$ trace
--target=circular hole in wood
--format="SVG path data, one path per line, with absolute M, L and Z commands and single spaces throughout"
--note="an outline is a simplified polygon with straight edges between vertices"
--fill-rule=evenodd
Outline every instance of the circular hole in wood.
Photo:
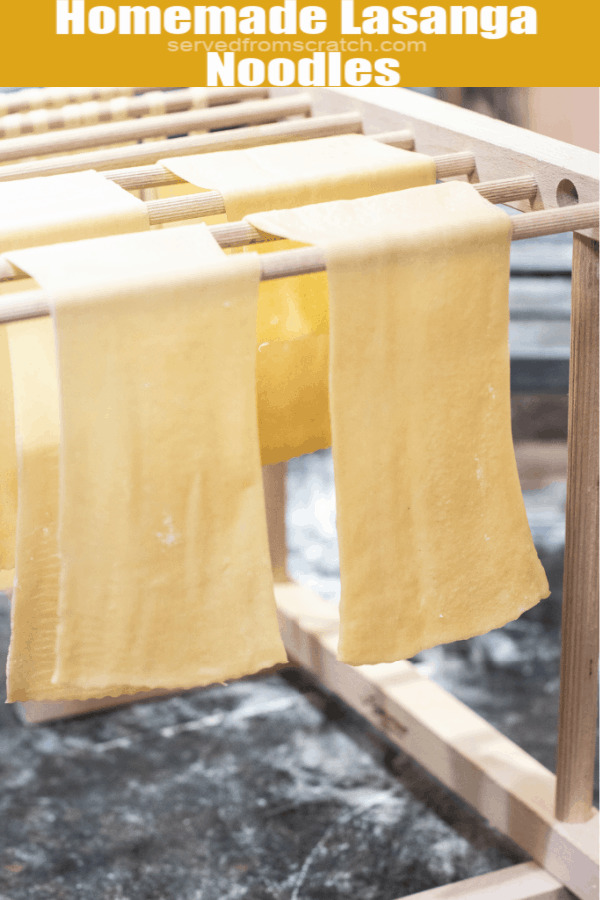
M 577 204 L 579 200 L 577 189 L 571 180 L 566 178 L 561 180 L 557 188 L 557 199 L 558 205 L 562 207 Z

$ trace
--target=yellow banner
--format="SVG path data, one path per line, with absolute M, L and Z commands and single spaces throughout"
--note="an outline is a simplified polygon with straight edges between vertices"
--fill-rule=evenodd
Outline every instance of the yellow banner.
M 19 86 L 89 84 L 139 84 L 229 86 L 395 86 L 475 84 L 488 86 L 557 85 L 571 86 L 592 84 L 597 79 L 600 5 L 596 0 L 569 4 L 555 0 L 541 0 L 531 5 L 497 6 L 479 4 L 412 6 L 367 0 L 323 0 L 321 5 L 300 0 L 249 4 L 238 1 L 207 5 L 176 5 L 166 2 L 132 5 L 82 0 L 4 0 L 2 7 L 2 48 L 0 70 L 3 84 Z

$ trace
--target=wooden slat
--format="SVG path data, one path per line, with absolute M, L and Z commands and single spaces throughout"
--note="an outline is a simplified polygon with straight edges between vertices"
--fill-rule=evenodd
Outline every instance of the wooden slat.
M 555 878 L 534 863 L 529 862 L 509 867 L 501 870 L 407 896 L 401 900 L 568 900 L 570 894 Z
M 569 449 L 563 594 L 561 676 L 557 770 L 556 814 L 560 819 L 571 822 L 583 822 L 592 815 L 592 804 L 598 688 L 598 552 L 598 470 L 599 466 L 598 393 L 599 320 L 598 313 L 598 243 L 580 235 L 574 235 L 571 331 L 571 358 L 569 396 Z
M 263 481 L 271 560 L 274 577 L 276 581 L 287 581 L 287 551 L 285 514 L 286 500 L 286 482 L 287 462 L 282 462 L 277 464 L 263 467 Z
M 173 695 L 172 691 L 155 690 L 155 691 L 113 697 L 84 700 L 62 701 L 27 701 L 14 704 L 22 721 L 28 724 L 40 724 L 93 713 L 136 702 L 158 699 Z
M 410 662 L 402 662 L 353 668 L 337 661 L 335 654 L 337 642 L 337 610 L 306 588 L 290 583 L 276 586 L 282 633 L 289 656 L 314 674 L 323 685 L 337 694 L 386 735 L 392 742 L 412 756 L 440 781 L 470 804 L 496 828 L 516 842 L 540 865 L 582 900 L 598 900 L 598 813 L 586 824 L 560 823 L 554 816 L 555 777 L 549 771 L 458 700 L 421 674 Z

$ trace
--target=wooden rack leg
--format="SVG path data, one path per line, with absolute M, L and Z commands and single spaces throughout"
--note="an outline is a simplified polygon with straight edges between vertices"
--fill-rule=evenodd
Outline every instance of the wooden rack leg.
M 565 558 L 563 593 L 561 677 L 557 767 L 556 818 L 567 822 L 585 822 L 592 814 L 592 805 L 598 684 L 598 399 L 598 242 L 575 233 L 574 237 L 569 402 L 568 467 Z
M 287 462 L 263 467 L 263 479 L 272 568 L 276 581 L 287 581 L 287 551 L 285 515 Z

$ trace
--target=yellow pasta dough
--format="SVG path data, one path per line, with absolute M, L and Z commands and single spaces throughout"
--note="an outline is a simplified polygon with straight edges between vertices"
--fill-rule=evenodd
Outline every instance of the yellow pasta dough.
M 0 326 L 0 572 L 11 570 L 14 566 L 14 553 L 17 498 L 17 485 L 16 456 L 14 440 L 14 417 L 9 354 L 6 328 Z M 10 580 L 0 575 L 0 589 L 7 587 Z
M 15 441 L 14 408 L 8 338 L 9 328 L 5 325 L 0 325 L 0 591 L 8 590 L 12 587 L 14 575 L 15 543 L 18 489 L 17 470 L 17 459 Z M 27 281 L 0 283 L 0 296 L 19 293 L 29 287 Z
M 59 428 L 57 384 L 52 323 L 49 319 L 27 321 L 10 326 L 8 330 L 11 350 L 19 465 L 20 505 L 17 524 L 18 544 L 18 580 L 15 584 L 11 612 L 11 641 L 7 668 L 9 701 L 33 699 L 60 699 L 62 691 L 51 683 L 56 661 L 56 633 L 58 617 L 59 562 L 57 540 Z
M 97 172 L 81 172 L 0 183 L 0 252 L 20 248 L 149 229 L 148 213 L 144 203 Z
M 229 221 L 237 221 L 252 211 L 288 208 L 292 199 L 294 206 L 339 199 L 347 199 L 420 185 L 435 180 L 435 164 L 432 158 L 386 145 L 364 135 L 351 134 L 337 136 L 160 160 L 161 164 L 184 180 L 201 188 L 219 191 L 223 197 Z
M 0 183 L 0 252 L 21 248 L 119 233 L 144 230 L 150 227 L 146 207 L 142 202 L 95 172 L 83 172 L 71 174 Z M 13 399 L 6 328 L 0 327 L 0 570 L 11 569 L 14 565 L 15 524 L 17 511 L 17 464 L 14 443 Z M 0 285 L 0 293 L 12 293 L 27 286 L 24 282 L 8 283 Z M 27 444 L 27 434 L 22 433 L 23 444 Z M 53 377 L 49 370 L 46 378 Z
M 255 337 L 259 268 L 256 255 L 225 257 L 203 225 L 15 252 L 8 256 L 56 298 L 55 318 L 61 401 L 60 506 L 58 548 L 61 566 L 56 663 L 52 681 L 66 700 L 87 698 L 144 687 L 182 688 L 240 676 L 286 660 L 275 613 L 260 466 L 255 397 Z
M 385 145 L 363 135 L 342 135 L 333 137 L 162 160 L 161 164 L 194 186 L 219 191 L 223 196 L 228 218 L 233 221 L 253 212 L 356 197 L 435 182 L 435 165 L 430 157 Z M 261 284 L 257 328 L 257 394 L 262 463 L 271 464 L 328 446 L 331 442 L 328 402 L 328 314 L 326 278 L 319 273 L 302 277 Z M 279 241 L 260 248 L 263 253 L 295 248 L 295 243 Z
M 19 494 L 20 510 L 17 522 L 18 580 L 15 584 L 11 609 L 11 639 L 7 668 L 7 695 L 9 702 L 34 699 L 53 700 L 72 699 L 74 692 L 73 686 L 52 683 L 56 662 L 60 568 L 58 538 L 59 458 L 60 437 L 58 383 L 56 368 L 54 327 L 51 320 L 46 318 L 9 325 L 8 330 L 17 423 L 16 434 L 19 447 Z M 117 696 L 142 690 L 141 686 L 105 685 L 105 695 Z
M 508 299 L 510 219 L 466 184 L 452 183 L 351 201 L 248 216 L 251 222 L 265 232 L 321 246 L 326 254 L 330 297 L 330 396 L 342 587 L 339 657 L 350 664 L 377 663 L 410 657 L 424 648 L 486 632 L 515 618 L 549 593 L 547 580 L 531 539 L 517 473 L 511 435 L 508 334 Z

